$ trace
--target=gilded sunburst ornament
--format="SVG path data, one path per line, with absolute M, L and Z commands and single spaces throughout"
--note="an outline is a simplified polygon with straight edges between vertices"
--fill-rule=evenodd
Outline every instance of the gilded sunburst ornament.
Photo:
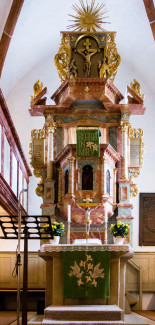
M 105 13 L 107 13 L 107 11 L 103 9 L 105 5 L 104 4 L 98 5 L 100 4 L 95 5 L 95 0 L 92 0 L 91 5 L 88 5 L 88 4 L 87 0 L 86 1 L 86 5 L 85 5 L 83 0 L 79 0 L 81 5 L 81 8 L 76 4 L 72 6 L 73 9 L 76 13 L 76 15 L 68 15 L 74 19 L 71 20 L 69 20 L 74 22 L 74 24 L 68 26 L 68 28 L 74 28 L 74 31 L 91 31 L 95 32 L 96 30 L 100 30 L 104 31 L 104 30 L 101 25 L 105 23 L 107 23 L 106 22 L 102 20 L 107 18 L 109 17 L 104 17 Z

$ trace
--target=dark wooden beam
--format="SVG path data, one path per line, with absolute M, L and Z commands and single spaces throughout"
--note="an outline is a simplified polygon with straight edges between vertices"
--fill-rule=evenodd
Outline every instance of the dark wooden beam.
M 150 23 L 150 27 L 151 27 L 154 39 L 155 41 L 155 8 L 153 0 L 143 0 L 145 7 L 148 18 Z
M 2 72 L 2 71 L 5 60 L 7 53 L 11 40 L 16 24 L 21 10 L 24 2 L 24 0 L 13 0 L 13 2 L 8 16 L 0 42 L 0 77 Z

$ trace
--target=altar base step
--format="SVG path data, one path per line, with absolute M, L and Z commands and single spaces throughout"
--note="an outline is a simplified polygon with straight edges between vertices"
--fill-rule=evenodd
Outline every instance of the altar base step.
M 105 325 L 122 325 L 124 324 L 123 317 L 123 310 L 118 307 L 119 306 L 113 305 L 95 305 L 89 306 L 91 305 L 87 306 L 58 306 L 56 307 L 50 306 L 45 309 L 44 316 L 43 325 Z

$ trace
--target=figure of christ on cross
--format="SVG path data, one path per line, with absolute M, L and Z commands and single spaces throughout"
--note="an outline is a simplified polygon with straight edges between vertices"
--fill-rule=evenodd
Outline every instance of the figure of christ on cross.
M 78 207 L 84 211 L 85 211 L 85 216 L 86 232 L 86 244 L 89 238 L 90 224 L 91 224 L 90 213 L 94 210 L 99 206 L 100 206 L 100 202 L 99 204 L 97 203 L 89 203 L 92 202 L 92 199 L 89 198 L 89 195 L 86 195 L 86 199 L 84 199 L 85 203 L 82 203 L 76 204 Z M 94 209 L 90 209 L 90 206 L 95 206 L 95 208 Z M 86 208 L 82 208 L 83 205 Z
M 84 65 L 85 77 L 89 77 L 90 76 L 91 64 L 91 57 L 98 52 L 100 52 L 100 49 L 98 48 L 96 49 L 90 48 L 91 43 L 89 39 L 90 38 L 87 38 L 85 44 L 84 42 L 85 48 L 81 49 L 76 49 L 75 52 L 77 52 L 84 57 L 85 61 L 84 60 Z

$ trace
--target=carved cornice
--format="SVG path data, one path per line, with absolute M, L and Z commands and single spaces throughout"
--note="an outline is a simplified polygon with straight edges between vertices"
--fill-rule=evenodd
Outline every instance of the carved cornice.
M 66 145 L 57 156 L 55 159 L 55 162 L 59 162 L 60 163 L 66 158 L 68 158 L 72 156 L 74 151 L 75 153 L 76 151 L 76 145 L 72 144 L 74 145 Z
M 107 102 L 111 101 L 111 102 L 116 104 L 120 102 L 124 97 L 114 85 L 111 81 L 105 78 L 101 79 L 102 78 L 76 78 L 78 79 L 73 79 L 65 80 L 53 95 L 52 95 L 51 99 L 55 101 L 56 105 L 67 103 L 68 105 L 72 103 L 76 98 L 77 100 L 77 92 L 78 94 L 78 98 L 81 99 L 93 99 L 94 97 L 94 92 L 95 94 L 95 98 L 101 101 L 102 102 Z M 109 97 L 111 92 L 112 99 Z
M 103 155 L 102 152 L 108 154 L 108 156 L 109 156 L 116 162 L 121 160 L 121 156 L 116 152 L 110 144 L 101 144 L 100 147 L 100 151 L 101 155 Z

